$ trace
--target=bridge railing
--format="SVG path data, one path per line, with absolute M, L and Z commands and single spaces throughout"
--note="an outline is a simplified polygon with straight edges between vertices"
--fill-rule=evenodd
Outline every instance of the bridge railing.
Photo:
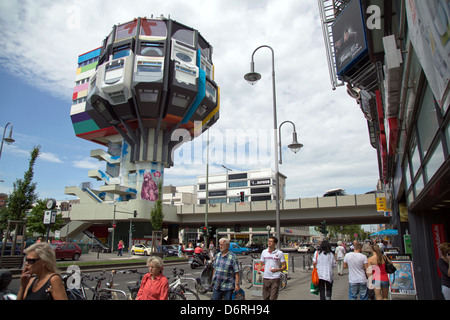
M 376 205 L 376 194 L 361 194 L 359 195 L 350 195 L 342 196 L 322 197 L 308 198 L 286 199 L 281 201 L 280 206 L 280 210 L 292 210 L 321 208 L 342 207 L 367 206 Z M 233 212 L 263 211 L 276 210 L 276 200 L 268 200 L 266 201 L 262 201 L 246 202 L 242 203 L 238 202 L 232 203 L 221 203 L 209 204 L 208 213 Z M 206 204 L 201 204 L 199 205 L 187 205 L 177 206 L 177 214 L 198 214 L 206 212 Z

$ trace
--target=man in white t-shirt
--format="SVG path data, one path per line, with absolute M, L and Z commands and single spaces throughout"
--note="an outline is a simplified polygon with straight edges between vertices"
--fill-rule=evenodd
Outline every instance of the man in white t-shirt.
M 260 273 L 262 268 L 262 264 L 265 264 L 264 268 L 263 285 L 263 300 L 277 300 L 278 296 L 279 287 L 280 281 L 280 272 L 286 270 L 286 262 L 284 257 L 284 253 L 280 250 L 276 248 L 278 241 L 277 237 L 269 237 L 268 244 L 268 248 L 264 250 L 261 255 L 261 261 L 258 268 L 258 273 Z
M 349 300 L 357 300 L 358 294 L 360 295 L 360 300 L 367 300 L 368 296 L 367 291 L 367 279 L 366 272 L 368 265 L 368 260 L 366 256 L 361 253 L 362 246 L 359 242 L 354 245 L 354 252 L 347 253 L 344 258 L 344 268 L 349 270 Z

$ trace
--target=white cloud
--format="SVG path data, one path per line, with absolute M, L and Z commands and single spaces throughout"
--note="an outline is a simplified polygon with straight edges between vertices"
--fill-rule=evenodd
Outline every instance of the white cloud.
M 92 170 L 99 169 L 104 169 L 104 162 L 101 162 L 92 158 L 88 158 L 87 157 L 83 158 L 71 161 L 72 166 L 76 168 Z
M 49 162 L 56 163 L 63 163 L 63 162 L 59 157 L 59 156 L 53 153 L 45 152 L 41 152 L 39 156 L 39 159 Z
M 255 53 L 255 68 L 263 77 L 256 86 L 251 86 L 242 78 L 249 70 L 251 53 L 260 45 L 270 45 L 275 52 L 276 90 L 278 124 L 285 120 L 293 121 L 297 128 L 299 142 L 304 144 L 303 150 L 295 155 L 285 148 L 280 171 L 288 176 L 287 197 L 319 195 L 329 188 L 340 187 L 347 189 L 367 187 L 368 191 L 376 184 L 378 176 L 376 151 L 370 146 L 366 120 L 353 99 L 349 98 L 344 89 L 331 90 L 319 15 L 316 1 L 282 0 L 250 0 L 204 1 L 200 0 L 130 1 L 125 5 L 120 1 L 90 1 L 88 10 L 85 1 L 62 1 L 0 1 L 0 25 L 4 41 L 0 41 L 0 62 L 7 70 L 42 90 L 59 97 L 70 99 L 74 83 L 77 56 L 100 46 L 114 24 L 128 21 L 136 17 L 162 14 L 198 30 L 214 48 L 215 79 L 221 89 L 221 102 L 220 119 L 211 130 L 211 136 L 216 138 L 216 153 L 210 156 L 213 170 L 220 170 L 221 164 L 244 170 L 265 167 L 274 167 L 271 131 L 273 127 L 272 102 L 271 51 L 264 48 Z M 269 132 L 270 141 L 258 151 L 265 155 L 263 162 L 251 163 L 250 155 L 235 154 L 234 150 L 225 150 L 221 155 L 219 139 L 225 148 L 230 141 L 229 132 L 241 130 L 265 130 Z M 205 173 L 204 151 L 200 147 L 200 155 L 195 155 L 201 163 L 183 163 L 178 149 L 174 168 L 166 170 L 166 183 L 178 184 L 195 183 L 194 176 Z M 65 162 L 77 168 L 94 169 L 101 168 L 104 164 L 89 157 Z M 292 129 L 286 124 L 282 131 L 282 142 L 285 147 L 290 142 Z M 64 158 L 53 153 L 44 152 L 42 158 L 60 164 Z M 244 139 L 237 139 L 238 150 L 246 150 L 251 142 Z M 10 149 L 11 152 L 24 152 L 19 149 Z

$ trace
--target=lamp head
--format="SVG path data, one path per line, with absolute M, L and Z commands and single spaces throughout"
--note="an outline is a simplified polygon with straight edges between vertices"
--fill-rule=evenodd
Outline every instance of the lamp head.
M 244 79 L 246 80 L 252 85 L 257 84 L 255 83 L 261 79 L 261 75 L 258 73 L 254 71 L 254 63 L 255 62 L 251 61 L 251 70 L 249 73 L 245 74 Z
M 295 153 L 299 152 L 300 150 L 303 146 L 303 144 L 299 143 L 297 140 L 297 134 L 295 131 L 293 134 L 293 141 L 292 143 L 288 145 L 289 150 L 290 149 Z
M 9 135 L 10 136 L 3 139 L 8 145 L 14 143 L 15 141 L 12 137 L 12 124 L 10 130 Z
M 261 78 L 261 75 L 259 73 L 255 72 L 248 72 L 244 77 L 245 81 L 246 80 L 252 85 L 256 84 Z

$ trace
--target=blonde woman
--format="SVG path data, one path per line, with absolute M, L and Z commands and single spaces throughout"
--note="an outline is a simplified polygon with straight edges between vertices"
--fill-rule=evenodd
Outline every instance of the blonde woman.
M 163 274 L 164 264 L 162 259 L 155 256 L 150 256 L 147 261 L 147 265 L 149 268 L 149 273 L 145 274 L 141 282 L 140 288 L 137 294 L 136 300 L 168 300 L 168 293 L 169 285 L 168 280 Z
M 373 283 L 375 295 L 376 300 L 387 300 L 389 291 L 389 280 L 388 275 L 385 268 L 385 260 L 390 260 L 382 254 L 380 249 L 378 245 L 373 245 L 372 248 L 373 252 L 373 256 L 368 259 L 368 266 L 372 266 L 372 272 L 370 275 L 368 272 L 368 276 L 373 275 Z
M 54 250 L 50 246 L 49 244 L 40 242 L 42 243 L 36 243 L 25 250 L 26 258 L 24 267 L 20 279 L 21 286 L 17 295 L 17 300 L 67 300 L 66 290 L 56 265 L 56 258 Z

